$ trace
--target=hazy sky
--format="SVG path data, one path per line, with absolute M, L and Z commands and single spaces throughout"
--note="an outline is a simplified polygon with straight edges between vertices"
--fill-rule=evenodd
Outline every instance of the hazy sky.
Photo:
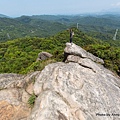
M 75 14 L 95 12 L 101 12 L 99 11 L 110 9 L 116 7 L 120 7 L 120 0 L 0 0 L 0 14 L 4 14 L 10 16 L 14 16 L 29 15 L 33 15 L 50 14 Z

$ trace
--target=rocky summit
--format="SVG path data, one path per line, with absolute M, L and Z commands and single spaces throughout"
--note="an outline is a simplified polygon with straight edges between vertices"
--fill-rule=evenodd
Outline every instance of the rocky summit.
M 103 67 L 104 61 L 101 59 L 84 50 L 79 46 L 78 46 L 73 43 L 66 43 L 66 48 L 64 49 L 64 53 L 65 57 L 64 62 L 60 62 L 54 63 L 48 65 L 41 71 L 37 71 L 33 73 L 29 74 L 25 76 L 14 74 L 0 74 L 0 113 L 1 117 L 0 120 L 119 120 L 120 118 L 120 77 Z M 34 93 L 36 97 L 35 103 L 32 109 L 30 109 L 27 103 L 28 99 Z

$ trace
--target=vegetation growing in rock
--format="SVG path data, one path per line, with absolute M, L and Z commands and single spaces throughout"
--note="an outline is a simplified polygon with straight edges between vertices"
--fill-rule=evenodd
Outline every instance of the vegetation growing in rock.
M 35 102 L 36 97 L 35 94 L 32 94 L 28 100 L 28 105 L 29 103 L 30 107 L 33 107 Z

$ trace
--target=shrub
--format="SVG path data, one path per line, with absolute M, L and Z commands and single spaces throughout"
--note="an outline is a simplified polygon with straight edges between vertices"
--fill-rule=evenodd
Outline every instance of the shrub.
M 33 107 L 35 102 L 36 97 L 35 94 L 32 94 L 28 100 L 28 105 L 29 103 L 30 107 Z

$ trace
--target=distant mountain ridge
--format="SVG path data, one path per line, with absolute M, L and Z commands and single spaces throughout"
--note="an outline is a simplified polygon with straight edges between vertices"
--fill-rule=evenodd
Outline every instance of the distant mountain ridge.
M 53 15 L 36 15 L 30 16 L 32 20 L 33 19 L 39 19 L 51 21 L 58 22 L 68 26 L 68 28 L 72 26 L 73 27 L 77 27 L 77 23 L 78 25 L 78 29 L 84 32 L 92 37 L 98 38 L 104 40 L 112 40 L 115 33 L 115 32 L 116 29 L 120 29 L 120 15 L 118 14 L 93 14 L 87 15 L 83 14 L 85 15 L 55 15 L 57 16 Z M 120 32 L 118 32 L 117 35 L 117 39 L 120 39 Z
M 3 14 L 0 14 L 0 18 L 9 18 L 9 17 Z
M 66 29 L 67 27 L 64 25 L 58 22 L 53 22 L 45 20 L 37 19 L 32 19 L 31 17 L 27 16 L 21 16 L 23 17 L 15 18 L 0 18 L 0 41 L 5 41 L 10 39 L 11 40 L 17 38 L 30 37 L 47 37 L 55 34 L 61 31 Z
M 21 38 L 30 36 L 31 37 L 46 37 L 54 35 L 59 32 L 63 30 L 65 30 L 72 27 L 77 27 L 77 23 L 78 25 L 78 29 L 82 31 L 92 37 L 103 40 L 112 40 L 115 33 L 116 29 L 118 29 L 120 29 L 120 15 L 115 15 L 109 14 L 99 15 L 96 14 L 92 15 L 39 15 L 27 16 L 23 16 L 15 18 L 0 18 L 0 41 L 4 41 L 10 39 Z M 120 34 L 119 30 L 118 31 L 116 38 L 118 41 L 120 38 Z

